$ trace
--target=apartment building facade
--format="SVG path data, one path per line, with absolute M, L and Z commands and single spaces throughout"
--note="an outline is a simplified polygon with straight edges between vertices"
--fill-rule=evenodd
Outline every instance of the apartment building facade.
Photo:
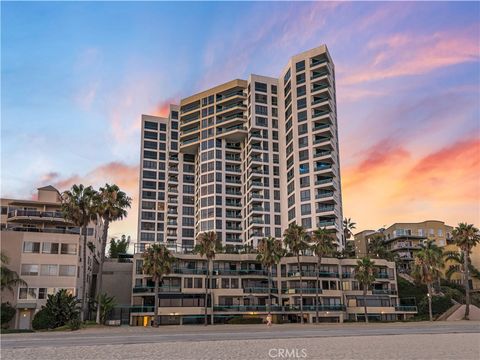
M 79 242 L 80 229 L 65 220 L 61 212 L 61 200 L 59 191 L 50 185 L 38 189 L 37 200 L 0 199 L 1 207 L 0 225 L 1 229 L 1 243 L 2 253 L 8 256 L 9 260 L 8 268 L 17 272 L 28 285 L 15 287 L 13 292 L 6 290 L 2 291 L 2 302 L 8 302 L 18 310 L 10 327 L 28 329 L 35 314 L 46 302 L 48 295 L 56 293 L 59 289 L 66 289 L 77 297 L 81 297 L 82 291 L 82 268 L 83 264 L 81 242 Z M 100 230 L 93 224 L 87 228 L 87 241 L 91 242 L 93 246 L 87 248 L 87 296 L 90 294 L 95 283 L 95 274 L 100 247 Z
M 323 226 L 336 233 L 339 248 L 343 246 L 341 186 L 338 150 L 334 65 L 325 45 L 292 57 L 279 79 L 251 74 L 246 80 L 236 79 L 183 99 L 178 106 L 171 105 L 169 115 L 164 118 L 142 115 L 139 224 L 138 228 L 139 252 L 153 242 L 161 242 L 173 250 L 191 250 L 199 233 L 213 230 L 225 247 L 256 246 L 260 238 L 270 236 L 280 239 L 288 225 L 295 222 L 309 231 Z
M 308 322 L 342 322 L 346 320 L 353 321 L 363 319 L 364 315 L 363 305 L 366 300 L 370 319 L 392 321 L 406 318 L 416 313 L 416 306 L 401 306 L 397 292 L 395 264 L 384 260 L 376 260 L 375 282 L 364 300 L 360 284 L 354 278 L 355 259 L 324 258 L 318 270 L 316 256 L 301 256 L 299 270 L 296 257 L 283 257 L 278 265 L 273 267 L 270 286 L 272 303 L 270 310 L 276 321 L 289 322 L 300 322 L 300 291 L 303 295 L 304 320 Z M 232 254 L 222 253 L 217 255 L 210 270 L 213 275 L 207 301 L 209 322 L 224 323 L 239 317 L 265 317 L 268 310 L 268 272 L 258 261 L 255 254 Z M 198 255 L 175 253 L 176 260 L 171 272 L 164 280 L 159 292 L 159 306 L 157 310 L 163 324 L 186 324 L 203 323 L 207 266 L 206 260 Z M 149 278 L 142 273 L 143 261 L 139 253 L 134 258 L 133 285 L 131 315 L 131 325 L 142 326 L 150 325 L 154 313 L 154 285 Z M 317 270 L 320 277 L 320 300 L 318 304 L 319 318 L 316 318 L 316 280 Z M 300 283 L 300 271 L 303 277 Z

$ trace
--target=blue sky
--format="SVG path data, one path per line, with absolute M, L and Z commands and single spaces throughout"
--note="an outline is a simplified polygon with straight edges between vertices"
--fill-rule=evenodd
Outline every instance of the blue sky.
M 480 168 L 479 139 L 479 12 L 479 3 L 254 3 L 215 3 L 108 2 L 104 3 L 2 2 L 2 93 L 1 104 L 2 196 L 30 197 L 36 187 L 50 183 L 62 188 L 78 180 L 100 185 L 105 181 L 117 181 L 136 197 L 139 153 L 139 122 L 141 113 L 161 113 L 167 104 L 206 88 L 236 78 L 246 78 L 251 72 L 276 77 L 292 55 L 326 42 L 336 64 L 338 103 L 345 213 L 356 219 L 361 228 L 397 221 L 437 217 L 452 222 L 465 219 L 478 224 L 479 210 L 475 200 L 480 196 L 477 174 Z M 135 235 L 136 209 L 118 230 Z M 410 172 L 425 163 L 432 164 L 427 172 L 413 180 Z M 366 203 L 369 211 L 368 218 L 358 205 Z M 462 190 L 458 188 L 458 180 L 467 183 Z M 442 170 L 451 176 L 447 182 L 442 175 Z

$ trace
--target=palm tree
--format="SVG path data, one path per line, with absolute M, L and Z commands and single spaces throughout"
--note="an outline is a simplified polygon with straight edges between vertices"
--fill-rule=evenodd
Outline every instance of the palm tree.
M 320 285 L 320 271 L 322 259 L 325 256 L 331 256 L 335 252 L 336 248 L 333 238 L 333 234 L 325 228 L 319 228 L 312 233 L 311 239 L 313 243 L 311 247 L 312 251 L 317 257 L 316 285 L 316 318 L 318 324 L 319 318 L 319 311 L 320 299 L 319 295 Z
M 207 261 L 207 276 L 205 286 L 205 321 L 204 325 L 207 326 L 208 322 L 208 288 L 211 287 L 211 268 L 213 268 L 211 263 L 215 257 L 215 255 L 217 244 L 217 239 L 216 232 L 211 231 L 199 234 L 197 241 L 196 252 L 198 252 L 201 257 L 206 257 Z M 213 313 L 212 318 L 213 320 Z
M 143 272 L 154 281 L 154 326 L 159 327 L 159 316 L 158 312 L 159 304 L 159 285 L 162 284 L 164 276 L 168 275 L 171 271 L 172 266 L 174 259 L 169 250 L 163 245 L 154 243 L 145 250 L 143 254 Z
M 428 240 L 426 243 L 421 245 L 421 249 L 416 254 L 413 266 L 412 275 L 417 281 L 427 285 L 427 297 L 429 309 L 429 317 L 430 321 L 433 321 L 432 303 L 433 289 L 433 284 L 440 276 L 440 270 L 443 266 L 443 256 L 442 249 L 435 245 L 433 240 Z
M 130 236 L 122 235 L 120 239 L 113 238 L 110 240 L 109 253 L 109 258 L 118 258 L 120 253 L 121 254 L 127 253 L 131 240 Z
M 267 269 L 268 275 L 268 295 L 269 299 L 267 312 L 271 311 L 272 302 L 271 295 L 271 287 L 272 267 L 276 265 L 280 260 L 283 255 L 283 250 L 281 241 L 276 239 L 272 237 L 267 237 L 269 238 L 264 238 L 259 241 L 257 247 L 258 252 L 257 259 L 262 263 L 263 267 Z
M 449 281 L 455 273 L 459 273 L 463 274 L 464 272 L 463 267 L 464 269 L 464 252 L 460 251 L 459 252 L 452 251 L 444 253 L 444 257 L 445 261 L 450 263 L 444 274 Z M 476 277 L 474 278 L 480 279 L 480 271 L 472 265 L 471 261 L 469 259 L 468 264 L 469 273 L 471 277 Z
M 95 198 L 97 197 L 97 193 L 91 186 L 85 187 L 82 184 L 78 185 L 74 184 L 70 190 L 63 192 L 62 197 L 62 207 L 61 207 L 64 218 L 81 228 L 80 237 L 83 233 L 82 264 L 82 270 L 83 274 L 82 278 L 81 321 L 84 321 L 85 313 L 87 308 L 86 289 L 87 259 L 86 253 L 87 245 L 87 228 L 90 222 L 97 220 L 97 215 L 95 211 Z
M 351 220 L 351 218 L 345 218 L 343 221 L 343 226 L 345 243 L 352 235 L 353 237 L 353 233 L 352 230 L 356 229 L 356 223 Z
M 378 259 L 385 259 L 391 261 L 394 259 L 393 255 L 390 251 L 386 249 L 384 239 L 384 237 L 380 234 L 377 233 L 372 235 L 367 239 L 369 240 L 367 250 L 368 256 L 377 258 Z
M 309 237 L 303 227 L 296 224 L 297 223 L 293 223 L 285 230 L 284 237 L 284 243 L 287 248 L 297 257 L 297 265 L 299 273 L 300 289 L 300 301 L 301 323 L 304 324 L 303 311 L 303 292 L 302 275 L 300 261 L 300 254 L 309 247 L 308 243 Z
M 375 279 L 374 271 L 375 267 L 375 263 L 368 257 L 365 257 L 359 260 L 358 259 L 355 269 L 355 278 L 362 286 L 363 290 L 364 310 L 365 322 L 368 323 L 367 300 L 367 292 L 370 286 L 374 283 Z
M 464 262 L 463 266 L 464 274 L 465 299 L 466 301 L 465 314 L 464 316 L 465 320 L 469 320 L 470 293 L 469 274 L 469 270 L 470 254 L 473 248 L 473 247 L 477 246 L 480 241 L 480 234 L 479 229 L 473 226 L 473 224 L 461 223 L 453 230 L 452 234 L 455 244 L 461 249 L 464 254 Z
M 2 251 L 0 253 L 0 258 L 1 266 L 0 270 L 1 284 L 1 291 L 4 291 L 6 289 L 12 292 L 14 287 L 20 285 L 27 286 L 27 284 L 24 280 L 19 277 L 18 273 L 8 268 L 9 260 L 8 256 Z
M 113 185 L 105 184 L 105 186 L 100 188 L 95 203 L 95 210 L 102 220 L 103 222 L 103 229 L 101 241 L 101 250 L 97 282 L 97 293 L 99 297 L 102 292 L 103 278 L 102 274 L 105 257 L 105 251 L 107 242 L 109 226 L 111 222 L 121 220 L 128 215 L 126 209 L 131 207 L 131 198 L 127 196 L 125 192 L 121 191 L 117 185 Z M 101 317 L 101 312 L 100 307 L 97 307 L 96 322 L 100 325 Z

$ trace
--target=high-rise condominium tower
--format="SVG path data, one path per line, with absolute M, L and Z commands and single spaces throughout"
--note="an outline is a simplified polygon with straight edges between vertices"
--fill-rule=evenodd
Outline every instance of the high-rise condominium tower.
M 193 248 L 196 236 L 204 231 L 215 231 L 224 246 L 247 245 L 256 246 L 259 239 L 269 236 L 280 238 L 287 227 L 294 222 L 303 226 L 308 232 L 322 226 L 336 233 L 339 245 L 343 247 L 342 226 L 342 205 L 336 109 L 334 66 L 326 46 L 322 46 L 292 57 L 278 79 L 251 74 L 247 80 L 234 80 L 180 100 L 180 106 L 171 105 L 168 118 L 142 115 L 142 145 L 140 175 L 139 238 L 139 251 L 147 244 L 157 241 L 165 243 L 170 249 Z

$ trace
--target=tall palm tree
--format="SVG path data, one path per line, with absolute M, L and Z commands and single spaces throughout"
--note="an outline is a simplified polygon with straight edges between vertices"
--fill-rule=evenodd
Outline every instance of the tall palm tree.
M 285 230 L 284 237 L 284 243 L 287 248 L 296 256 L 297 260 L 297 265 L 299 273 L 300 289 L 300 301 L 301 323 L 304 324 L 303 311 L 303 292 L 302 275 L 300 261 L 300 256 L 304 250 L 305 250 L 309 247 L 308 240 L 309 242 L 309 237 L 303 227 L 296 224 L 297 223 L 293 223 Z
M 422 244 L 420 249 L 415 256 L 412 273 L 412 275 L 417 281 L 427 285 L 427 297 L 429 309 L 429 317 L 430 321 L 433 321 L 432 305 L 433 287 L 433 283 L 440 277 L 440 270 L 443 266 L 443 254 L 442 249 L 435 245 L 433 240 L 429 240 L 424 244 Z
M 24 280 L 19 277 L 18 273 L 8 268 L 9 259 L 5 252 L 1 251 L 0 254 L 0 258 L 1 266 L 0 270 L 1 286 L 1 291 L 8 290 L 12 292 L 14 287 L 19 285 L 26 286 L 28 285 Z
M 455 273 L 459 273 L 463 274 L 464 272 L 463 267 L 464 269 L 464 252 L 460 251 L 459 252 L 452 251 L 444 253 L 444 257 L 445 261 L 449 263 L 447 268 L 445 272 L 445 276 L 449 281 Z M 471 277 L 476 277 L 474 278 L 480 279 L 480 271 L 472 265 L 471 261 L 469 259 L 468 264 L 469 273 Z
M 127 209 L 131 207 L 131 203 L 132 199 L 116 185 L 105 184 L 105 186 L 100 188 L 97 196 L 95 200 L 95 210 L 100 217 L 103 223 L 103 228 L 101 242 L 101 251 L 99 265 L 99 270 L 97 280 L 97 294 L 99 297 L 102 292 L 103 278 L 102 274 L 105 257 L 105 251 L 107 242 L 109 226 L 111 222 L 121 220 L 127 216 Z M 100 306 L 97 306 L 96 321 L 99 325 L 101 320 L 101 313 Z
M 343 220 L 343 224 L 344 238 L 346 242 L 351 236 L 353 236 L 353 230 L 356 229 L 356 223 L 351 220 L 351 218 L 346 218 Z
M 473 247 L 477 246 L 480 241 L 480 234 L 479 229 L 472 224 L 460 223 L 453 231 L 452 233 L 455 244 L 461 249 L 464 254 L 464 262 L 463 266 L 464 274 L 464 284 L 466 296 L 465 297 L 466 303 L 465 312 L 464 316 L 465 320 L 469 320 L 470 295 L 469 272 L 470 273 L 468 265 L 470 261 L 470 254 L 473 248 Z
M 271 287 L 272 267 L 276 265 L 280 260 L 283 255 L 283 250 L 281 241 L 276 239 L 272 237 L 262 238 L 258 243 L 257 248 L 258 252 L 257 259 L 262 263 L 263 267 L 267 269 L 268 275 L 268 298 L 269 298 L 267 311 L 270 312 L 272 304 L 271 293 Z
M 367 292 L 370 286 L 374 283 L 375 279 L 374 268 L 375 270 L 375 264 L 369 257 L 365 257 L 359 260 L 358 259 L 355 269 L 355 278 L 362 286 L 363 290 L 364 310 L 365 322 L 368 323 L 367 300 Z
M 199 234 L 197 241 L 196 252 L 198 252 L 201 257 L 205 257 L 207 260 L 207 276 L 205 286 L 205 321 L 204 325 L 207 326 L 208 324 L 208 289 L 212 287 L 211 280 L 211 270 L 213 267 L 212 263 L 215 256 L 217 245 L 217 239 L 216 232 L 211 231 Z M 213 297 L 212 299 L 212 305 L 213 303 Z M 212 316 L 213 319 L 213 313 Z
M 143 271 L 147 276 L 151 277 L 154 282 L 154 326 L 159 327 L 159 316 L 158 312 L 159 304 L 159 285 L 162 284 L 164 276 L 170 274 L 174 259 L 169 250 L 163 245 L 155 243 L 146 249 L 142 256 L 143 256 Z
M 325 256 L 330 256 L 336 251 L 336 246 L 334 245 L 333 234 L 325 228 L 319 228 L 312 233 L 311 239 L 313 243 L 311 247 L 313 254 L 317 256 L 316 286 L 316 314 L 317 324 L 319 321 L 319 314 L 320 298 L 319 294 L 320 286 L 320 271 L 322 259 Z
M 87 246 L 87 228 L 90 222 L 98 220 L 95 208 L 95 200 L 97 196 L 97 192 L 90 186 L 86 187 L 82 184 L 78 185 L 74 184 L 71 189 L 62 193 L 62 207 L 61 207 L 64 218 L 77 226 L 81 229 L 80 239 L 83 233 L 82 262 L 82 275 L 81 321 L 84 320 L 86 309 L 87 311 L 86 286 L 87 260 L 86 252 Z

